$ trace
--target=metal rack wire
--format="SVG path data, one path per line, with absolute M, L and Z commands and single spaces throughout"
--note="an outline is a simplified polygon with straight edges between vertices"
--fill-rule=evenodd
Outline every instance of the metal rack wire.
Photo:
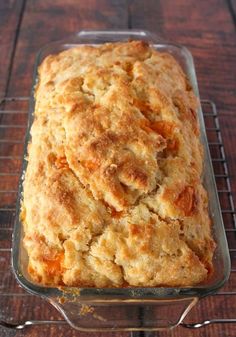
M 27 293 L 18 286 L 11 271 L 10 255 L 11 253 L 11 239 L 15 213 L 15 206 L 18 182 L 20 171 L 23 152 L 23 145 L 28 116 L 27 116 L 29 97 L 7 97 L 0 100 L 0 304 L 0 326 L 13 329 L 23 329 L 30 325 L 55 324 L 60 325 L 65 323 L 57 312 L 50 305 Z M 232 317 L 224 317 L 224 305 L 229 306 L 235 302 L 236 288 L 236 216 L 231 189 L 229 175 L 221 133 L 219 120 L 215 104 L 207 100 L 203 100 L 202 103 L 208 139 L 222 211 L 229 245 L 232 264 L 232 269 L 230 279 L 224 288 L 218 293 L 206 300 L 213 301 L 214 305 L 206 305 L 203 300 L 198 307 L 198 311 L 186 318 L 192 323 L 181 323 L 182 327 L 189 328 L 199 328 L 203 326 L 214 324 L 236 323 L 236 316 L 235 303 L 232 307 Z M 133 336 L 139 336 L 137 332 Z M 217 307 L 217 311 L 213 310 Z

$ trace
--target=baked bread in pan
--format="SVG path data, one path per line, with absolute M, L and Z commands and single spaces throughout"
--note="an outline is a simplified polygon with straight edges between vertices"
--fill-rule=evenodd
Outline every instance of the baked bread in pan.
M 196 111 L 198 103 L 186 76 L 177 62 L 170 54 L 158 52 L 143 41 L 132 41 L 94 46 L 83 45 L 46 57 L 38 70 L 39 79 L 35 92 L 35 105 L 34 120 L 31 130 L 32 139 L 28 147 L 28 164 L 25 176 L 21 216 L 24 227 L 24 244 L 29 256 L 28 271 L 33 280 L 44 285 L 63 285 L 85 287 L 169 286 L 174 287 L 195 285 L 207 279 L 212 271 L 212 258 L 215 247 L 211 234 L 211 222 L 209 217 L 207 195 L 202 185 L 203 153 L 199 137 L 199 126 Z

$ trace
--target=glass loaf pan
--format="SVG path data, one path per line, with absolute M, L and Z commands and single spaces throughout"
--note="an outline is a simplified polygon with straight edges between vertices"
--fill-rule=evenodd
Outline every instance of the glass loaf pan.
M 198 112 L 205 158 L 204 163 L 203 181 L 209 197 L 209 209 L 213 224 L 213 235 L 217 245 L 214 257 L 214 274 L 207 282 L 194 287 L 176 288 L 159 287 L 155 288 L 87 288 L 65 287 L 56 288 L 39 285 L 34 283 L 27 272 L 27 254 L 22 244 L 23 234 L 23 226 L 19 218 L 22 193 L 22 184 L 28 161 L 23 160 L 23 165 L 18 194 L 16 220 L 14 228 L 12 258 L 14 272 L 18 281 L 26 290 L 47 300 L 59 310 L 70 325 L 79 330 L 101 331 L 106 330 L 121 330 L 125 331 L 134 330 L 161 330 L 175 327 L 181 322 L 189 311 L 200 298 L 211 294 L 221 288 L 229 276 L 230 268 L 229 253 L 220 208 L 209 150 L 202 111 L 200 106 Z M 37 56 L 34 72 L 33 90 L 31 94 L 28 126 L 24 151 L 24 159 L 27 153 L 27 145 L 30 140 L 30 128 L 32 124 L 35 103 L 33 95 L 34 87 L 37 81 L 37 69 L 42 60 L 47 56 L 81 44 L 91 44 L 95 45 L 107 42 L 112 42 L 132 39 L 149 41 L 157 50 L 170 53 L 179 61 L 190 81 L 195 93 L 199 97 L 196 75 L 192 57 L 189 51 L 184 47 L 163 42 L 155 35 L 145 31 L 130 31 L 81 31 L 68 40 L 51 43 L 40 50 Z

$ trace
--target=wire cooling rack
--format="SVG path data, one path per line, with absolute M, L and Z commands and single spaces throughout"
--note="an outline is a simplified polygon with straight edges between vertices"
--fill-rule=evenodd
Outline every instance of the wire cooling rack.
M 0 100 L 0 333 L 6 329 L 23 329 L 30 325 L 45 325 L 57 324 L 57 330 L 61 328 L 65 323 L 58 312 L 50 305 L 39 298 L 25 292 L 16 282 L 11 269 L 11 240 L 13 228 L 18 183 L 21 167 L 26 126 L 27 126 L 29 97 L 7 97 Z M 202 104 L 208 139 L 223 217 L 230 251 L 232 266 L 230 279 L 222 290 L 216 294 L 201 301 L 188 316 L 186 322 L 182 323 L 181 327 L 196 329 L 207 325 L 236 323 L 236 224 L 236 215 L 231 190 L 229 176 L 218 116 L 215 103 L 203 99 Z M 134 332 L 131 336 L 151 336 L 151 333 L 142 333 Z M 225 317 L 225 312 L 231 313 L 231 317 Z M 67 335 L 70 328 L 66 327 Z

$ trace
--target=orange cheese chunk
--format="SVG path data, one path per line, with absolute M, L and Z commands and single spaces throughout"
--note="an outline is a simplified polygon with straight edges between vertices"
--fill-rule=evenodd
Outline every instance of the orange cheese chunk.
M 64 254 L 65 253 L 61 252 L 56 255 L 57 256 L 50 258 L 52 257 L 44 256 L 43 259 L 43 263 L 46 265 L 48 274 L 53 275 L 59 274 L 62 270 L 62 265 L 64 258 Z
M 193 209 L 194 201 L 194 188 L 191 186 L 186 186 L 178 196 L 177 200 L 175 202 L 176 206 L 182 210 L 185 214 L 187 216 L 188 216 L 192 213 Z

